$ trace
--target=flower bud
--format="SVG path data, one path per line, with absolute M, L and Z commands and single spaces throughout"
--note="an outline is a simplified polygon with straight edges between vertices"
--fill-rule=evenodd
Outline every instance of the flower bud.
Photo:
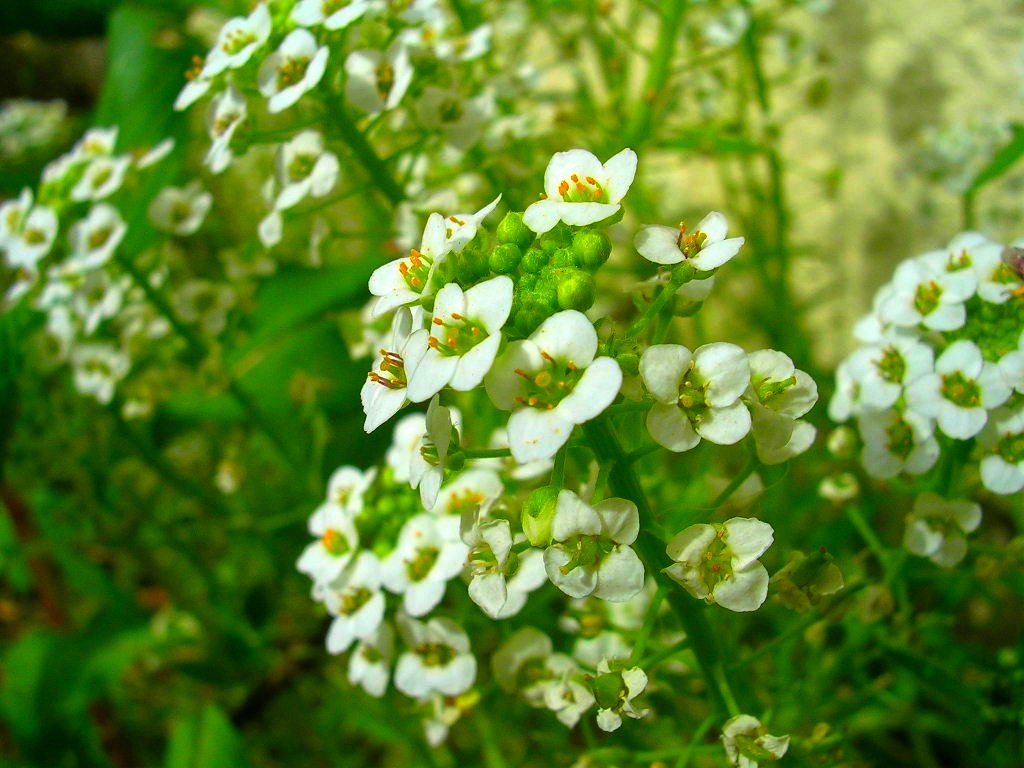
M 616 356 L 616 360 L 619 364 L 624 373 L 631 375 L 637 375 L 639 372 L 639 356 L 634 352 L 626 352 Z
M 562 276 L 557 285 L 557 302 L 559 307 L 564 310 L 574 309 L 580 311 L 585 311 L 592 306 L 595 296 L 594 278 L 589 273 L 575 269 L 565 269 Z
M 858 440 L 856 432 L 850 427 L 844 425 L 833 429 L 828 436 L 826 444 L 828 450 L 836 459 L 852 459 L 856 454 L 858 446 Z
M 552 256 L 551 263 L 553 267 L 563 268 L 570 267 L 577 268 L 583 266 L 583 260 L 572 248 L 564 247 L 557 250 Z
M 568 227 L 560 223 L 552 229 L 542 235 L 540 239 L 540 245 L 543 250 L 550 255 L 560 248 L 569 246 L 571 243 Z
M 497 226 L 496 236 L 499 243 L 516 245 L 520 250 L 524 250 L 535 240 L 535 234 L 524 224 L 522 212 L 509 211 Z
M 548 264 L 549 256 L 546 252 L 538 248 L 531 248 L 524 253 L 520 266 L 523 273 L 538 273 L 542 268 Z
M 683 260 L 674 267 L 671 272 L 671 282 L 677 286 L 681 286 L 693 280 L 696 274 L 696 268 L 687 260 Z
M 498 274 L 509 274 L 515 271 L 522 260 L 523 256 L 521 249 L 517 244 L 509 242 L 497 245 L 492 251 L 488 258 L 488 264 L 491 272 Z
M 843 576 L 831 556 L 823 549 L 806 556 L 795 552 L 789 562 L 771 579 L 776 588 L 776 595 L 781 602 L 788 607 L 799 612 L 805 612 L 819 603 L 822 597 L 836 593 L 844 586 Z
M 560 489 L 550 486 L 544 486 L 534 491 L 526 500 L 522 508 L 521 521 L 523 529 L 532 546 L 539 547 L 545 547 L 551 542 L 551 526 L 557 507 L 557 501 Z
M 612 709 L 618 706 L 626 690 L 621 673 L 616 671 L 599 675 L 590 681 L 590 685 L 599 708 Z
M 583 265 L 588 269 L 595 270 L 606 262 L 611 252 L 612 245 L 609 237 L 603 232 L 588 230 L 582 230 L 574 234 L 572 245 L 573 250 L 578 254 L 583 261 Z

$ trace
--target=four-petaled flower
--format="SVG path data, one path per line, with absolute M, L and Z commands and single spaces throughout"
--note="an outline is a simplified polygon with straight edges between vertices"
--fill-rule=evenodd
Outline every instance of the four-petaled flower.
M 743 237 L 727 238 L 728 225 L 725 216 L 718 212 L 712 212 L 701 220 L 693 231 L 688 232 L 685 224 L 681 224 L 678 228 L 656 225 L 642 227 L 635 238 L 634 245 L 641 256 L 656 264 L 671 265 L 685 261 L 701 272 L 713 271 L 733 258 L 745 242 Z

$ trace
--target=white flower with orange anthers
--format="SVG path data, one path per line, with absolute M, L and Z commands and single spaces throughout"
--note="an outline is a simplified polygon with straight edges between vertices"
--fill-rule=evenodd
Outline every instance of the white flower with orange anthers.
M 215 175 L 223 172 L 231 163 L 233 156 L 230 145 L 235 134 L 246 118 L 248 113 L 247 101 L 232 84 L 226 89 L 211 100 L 207 117 L 207 129 L 212 142 L 203 162 Z
M 425 422 L 425 431 L 420 438 L 410 460 L 409 473 L 410 487 L 419 489 L 421 502 L 424 508 L 429 511 L 433 510 L 437 504 L 440 488 L 442 483 L 449 450 L 453 441 L 458 445 L 456 428 L 457 412 L 440 405 L 438 396 L 434 396 L 428 407 Z
M 294 30 L 285 37 L 278 49 L 263 61 L 258 74 L 259 91 L 268 99 L 267 109 L 271 113 L 280 112 L 292 106 L 308 91 L 315 87 L 323 77 L 327 65 L 328 51 L 327 46 L 318 46 L 316 39 L 308 30 L 301 28 Z
M 512 305 L 514 284 L 511 279 L 503 275 L 483 282 L 465 291 L 456 283 L 448 283 L 436 295 L 429 335 L 416 337 L 414 342 L 419 348 L 414 353 L 421 360 L 408 384 L 408 397 L 413 402 L 423 402 L 447 386 L 457 391 L 468 391 L 477 387 L 493 365 L 501 340 L 501 330 L 508 318 Z
M 353 642 L 371 637 L 382 623 L 385 607 L 385 598 L 381 590 L 381 565 L 376 555 L 368 551 L 361 551 L 341 577 L 322 589 L 317 588 L 328 611 L 334 617 L 326 637 L 326 648 L 332 655 L 346 652 Z
M 360 393 L 360 397 L 366 418 L 364 422 L 364 431 L 371 432 L 394 416 L 406 402 L 406 392 L 409 378 L 418 364 L 418 359 L 410 354 L 414 347 L 410 345 L 411 338 L 417 334 L 427 335 L 424 329 L 412 330 L 416 324 L 412 310 L 403 308 L 393 317 L 389 346 L 379 350 L 380 360 L 369 373 Z M 417 348 L 422 345 L 413 345 Z
M 381 577 L 385 588 L 403 598 L 403 609 L 411 616 L 419 617 L 429 613 L 443 598 L 447 582 L 459 575 L 464 567 L 468 549 L 459 536 L 459 518 L 452 515 L 440 517 L 426 512 L 409 519 L 402 528 L 396 547 L 382 562 Z
M 392 309 L 412 303 L 432 294 L 434 290 L 431 285 L 434 272 L 450 251 L 446 236 L 445 220 L 441 214 L 432 212 L 426 224 L 419 249 L 412 249 L 409 256 L 394 260 L 376 269 L 369 278 L 369 291 L 379 298 L 373 308 L 373 318 L 379 317 Z
M 676 562 L 664 572 L 684 587 L 692 596 L 737 612 L 755 611 L 766 599 L 770 575 L 758 559 L 773 543 L 773 528 L 768 524 L 753 518 L 733 518 L 722 524 L 694 524 L 676 535 L 667 547 L 667 555 Z
M 395 671 L 395 686 L 403 693 L 414 698 L 423 699 L 435 692 L 450 696 L 457 696 L 470 688 L 476 678 L 477 662 L 470 648 L 469 639 L 465 631 L 451 620 L 436 617 L 424 623 L 399 614 L 399 629 L 408 649 L 399 659 Z
M 297 563 L 297 569 L 312 578 L 317 585 L 324 586 L 328 585 L 340 576 L 346 567 L 351 562 L 359 543 L 358 533 L 354 524 L 354 515 L 348 510 L 332 501 L 327 501 L 320 505 L 309 519 L 308 530 L 317 539 L 307 545 Z
M 450 216 L 445 220 L 446 242 L 450 251 L 461 252 L 464 247 L 474 239 L 481 223 L 494 209 L 503 197 L 499 194 L 495 199 L 475 213 L 458 213 Z
M 744 242 L 744 237 L 727 238 L 728 225 L 725 216 L 718 212 L 710 212 L 692 232 L 688 232 L 685 223 L 676 228 L 655 225 L 642 227 L 635 238 L 634 244 L 641 256 L 656 264 L 673 265 L 685 261 L 701 272 L 711 271 L 723 265 L 736 255 Z
M 576 310 L 566 310 L 550 316 L 527 339 L 510 343 L 485 379 L 486 392 L 496 407 L 513 411 L 508 423 L 509 446 L 513 457 L 519 464 L 552 457 L 568 440 L 575 426 L 595 418 L 613 402 L 622 384 L 622 373 L 616 361 L 609 357 L 595 357 L 598 345 L 597 333 L 587 317 Z
M 547 167 L 544 180 L 545 198 L 530 205 L 524 213 L 523 222 L 538 235 L 549 231 L 560 221 L 573 226 L 583 226 L 603 220 L 620 211 L 620 203 L 633 182 L 637 166 L 637 157 L 633 149 L 622 150 L 603 164 L 588 150 L 576 149 L 555 153 Z
M 365 471 L 350 465 L 344 465 L 335 470 L 331 475 L 328 481 L 326 501 L 338 505 L 351 514 L 358 515 L 363 509 L 363 498 L 366 492 L 377 477 L 377 468 L 372 468 Z

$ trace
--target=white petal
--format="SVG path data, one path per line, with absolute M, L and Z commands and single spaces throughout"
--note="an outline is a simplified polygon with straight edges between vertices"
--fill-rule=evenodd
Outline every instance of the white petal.
M 538 348 L 560 362 L 571 362 L 581 368 L 589 366 L 594 358 L 598 343 L 597 334 L 591 322 L 580 312 L 573 310 L 567 310 L 556 313 L 545 320 L 529 338 Z
M 646 420 L 646 425 L 652 437 L 656 442 L 674 452 L 684 452 L 693 448 L 700 442 L 700 438 L 687 417 L 678 406 L 656 403 L 648 413 Z
M 680 385 L 693 357 L 692 353 L 684 346 L 672 344 L 662 344 L 649 347 L 642 355 L 639 365 L 640 374 L 648 391 L 661 403 L 675 405 L 678 398 Z
M 533 408 L 522 408 L 511 415 L 508 425 L 509 442 L 512 455 L 516 462 L 521 464 L 542 459 L 550 459 L 568 440 L 575 425 L 560 418 L 554 411 L 540 410 Z
M 597 569 L 597 584 L 593 593 L 595 597 L 611 602 L 627 602 L 640 592 L 644 584 L 644 567 L 635 552 L 628 546 L 621 546 L 604 557 Z
M 733 611 L 746 612 L 757 610 L 764 602 L 767 596 L 769 577 L 767 570 L 760 563 L 756 562 L 747 569 L 734 571 L 731 578 L 718 583 L 713 591 L 715 601 L 723 607 Z
M 634 246 L 640 255 L 646 259 L 656 264 L 669 265 L 679 263 L 685 258 L 678 245 L 679 230 L 671 227 L 653 225 L 641 227 L 634 240 Z
M 614 400 L 622 386 L 622 372 L 617 362 L 612 357 L 600 357 L 587 367 L 571 393 L 561 400 L 554 410 L 558 417 L 568 422 L 579 424 L 594 418 L 604 411 Z
M 746 407 L 740 400 L 726 407 L 709 409 L 706 413 L 704 419 L 696 425 L 696 431 L 704 438 L 714 443 L 722 445 L 733 445 L 749 433 L 751 426 L 751 419 L 750 414 Z

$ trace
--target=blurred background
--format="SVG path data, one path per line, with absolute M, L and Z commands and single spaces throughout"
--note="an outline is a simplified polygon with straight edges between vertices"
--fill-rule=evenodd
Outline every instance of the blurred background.
M 292 479 L 270 440 L 248 437 L 249 420 L 232 399 L 203 391 L 217 386 L 225 356 L 284 441 L 303 446 L 313 434 L 312 462 L 320 469 L 351 461 L 365 465 L 383 449 L 384 434 L 363 441 L 357 393 L 363 374 L 342 343 L 340 314 L 363 304 L 366 272 L 379 256 L 357 249 L 325 270 L 283 269 L 244 299 L 246 341 L 228 352 L 215 345 L 181 392 L 173 369 L 152 373 L 153 390 L 172 389 L 146 429 L 76 394 L 67 380 L 24 356 L 24 339 L 9 328 L 0 350 L 7 373 L 0 399 L 1 494 L 8 514 L 0 518 L 0 764 L 16 766 L 165 766 L 394 765 L 426 761 L 417 732 L 401 728 L 388 703 L 350 695 L 342 668 L 325 655 L 320 641 L 325 626 L 293 564 L 307 537 L 310 489 Z M 850 328 L 900 259 L 943 244 L 965 226 L 1005 241 L 1022 234 L 1024 173 L 1005 162 L 984 178 L 1001 149 L 1024 140 L 1024 6 L 1016 0 L 837 0 L 795 20 L 773 43 L 772 58 L 803 61 L 773 89 L 772 115 L 787 169 L 783 184 L 794 261 L 789 273 L 795 318 L 808 345 L 793 356 L 825 375 L 852 345 Z M 192 36 L 211 23 L 184 0 L 124 3 L 113 0 L 6 1 L 0 11 L 0 199 L 14 197 L 91 125 L 118 124 L 127 147 L 186 135 L 188 120 L 170 110 L 191 56 L 202 51 Z M 649 175 L 689 205 L 731 211 L 729 185 L 716 164 L 729 135 L 706 144 L 685 141 L 642 156 Z M 710 302 L 703 322 L 721 338 L 743 338 L 749 317 Z M 714 87 L 695 81 L 690 99 L 725 99 Z M 738 276 L 737 295 L 753 296 L 759 284 Z M 243 11 L 246 3 L 207 4 L 225 14 Z M 428 759 L 456 765 L 442 753 Z

